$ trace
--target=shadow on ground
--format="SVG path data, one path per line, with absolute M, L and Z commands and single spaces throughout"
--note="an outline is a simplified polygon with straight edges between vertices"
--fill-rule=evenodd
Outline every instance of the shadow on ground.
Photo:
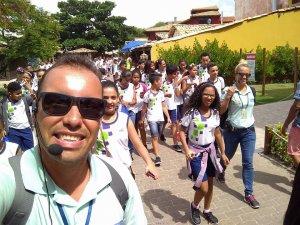
M 151 211 L 152 215 L 155 219 L 151 219 L 156 221 L 160 221 L 164 219 L 164 214 L 169 214 L 172 219 L 175 223 L 186 223 L 190 222 L 189 210 L 188 212 L 190 202 L 189 202 L 185 199 L 179 197 L 175 195 L 173 195 L 171 191 L 159 189 L 154 189 L 146 192 L 142 197 L 143 201 Z
M 255 182 L 263 184 L 268 185 L 272 188 L 282 193 L 289 195 L 292 193 L 288 190 L 279 185 L 280 184 L 284 184 L 288 186 L 292 186 L 292 184 L 287 177 L 281 176 L 275 175 L 277 174 L 272 174 L 261 171 L 254 171 L 254 176 Z M 234 176 L 241 179 L 242 177 L 242 166 L 236 165 L 232 168 L 237 172 L 234 172 Z

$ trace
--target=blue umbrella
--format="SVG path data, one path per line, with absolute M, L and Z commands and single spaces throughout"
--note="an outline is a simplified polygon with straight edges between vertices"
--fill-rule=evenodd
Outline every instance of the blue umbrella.
M 128 43 L 122 47 L 121 51 L 124 53 L 131 51 L 131 49 L 137 46 L 143 45 L 145 42 L 143 41 L 132 41 Z

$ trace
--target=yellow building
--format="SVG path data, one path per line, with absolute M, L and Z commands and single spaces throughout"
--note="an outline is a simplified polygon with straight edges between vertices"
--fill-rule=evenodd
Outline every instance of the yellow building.
M 180 36 L 155 42 L 151 48 L 151 59 L 156 61 L 159 57 L 158 52 L 158 48 L 168 49 L 176 43 L 181 47 L 192 47 L 196 39 L 201 45 L 205 46 L 205 40 L 212 40 L 217 39 L 220 43 L 225 42 L 230 49 L 239 51 L 241 49 L 249 51 L 256 49 L 258 45 L 269 50 L 273 49 L 277 46 L 283 46 L 288 43 L 292 47 L 300 47 L 300 6 L 294 6 L 294 7 L 286 9 L 277 10 L 270 13 L 234 22 L 229 24 L 217 26 L 212 28 L 195 33 Z

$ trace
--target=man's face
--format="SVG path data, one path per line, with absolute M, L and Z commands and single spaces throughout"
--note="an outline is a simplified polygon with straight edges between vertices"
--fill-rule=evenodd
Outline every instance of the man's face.
M 50 116 L 45 113 L 42 108 L 42 102 L 40 99 L 38 103 L 37 121 L 46 146 L 48 146 L 55 143 L 60 145 L 64 150 L 62 154 L 59 157 L 53 156 L 46 151 L 40 150 L 44 160 L 52 160 L 59 161 L 63 163 L 77 163 L 81 160 L 85 160 L 88 154 L 95 142 L 99 127 L 100 119 L 94 120 L 84 118 L 80 113 L 77 105 L 74 103 L 68 113 L 63 116 Z M 78 97 L 90 97 L 102 99 L 102 91 L 101 84 L 96 75 L 87 69 L 67 66 L 60 66 L 49 71 L 49 72 L 41 88 L 41 92 L 53 92 Z
M 203 56 L 201 59 L 201 63 L 202 67 L 205 67 L 206 68 L 208 64 L 210 61 L 210 60 L 209 56 Z

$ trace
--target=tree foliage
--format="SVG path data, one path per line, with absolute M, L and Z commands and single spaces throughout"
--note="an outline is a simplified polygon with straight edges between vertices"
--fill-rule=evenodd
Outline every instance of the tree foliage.
M 112 16 L 111 13 L 115 5 L 115 3 L 108 1 L 103 2 L 83 0 L 69 0 L 66 2 L 58 2 L 58 8 L 61 10 L 56 15 L 63 29 L 61 33 L 62 45 L 64 49 L 69 50 L 81 47 L 97 50 L 101 52 L 108 50 L 116 49 L 124 45 L 125 40 L 131 40 L 139 31 L 137 28 L 125 25 L 124 22 L 127 18 L 118 16 Z
M 203 52 L 208 52 L 212 61 L 218 65 L 219 75 L 225 77 L 228 84 L 233 80 L 234 73 L 234 69 L 235 65 L 239 62 L 240 56 L 237 51 L 233 51 L 228 48 L 227 44 L 223 42 L 220 46 L 219 43 L 215 38 L 213 41 L 206 40 L 204 47 L 195 39 L 194 43 L 192 48 L 188 47 L 181 48 L 177 43 L 172 47 L 168 49 L 159 49 L 158 51 L 160 56 L 165 59 L 169 63 L 178 63 L 180 59 L 186 59 L 188 63 L 196 63 L 196 64 L 200 63 L 200 54 Z
M 1 52 L 5 57 L 4 67 L 11 61 L 17 59 L 23 59 L 27 60 L 31 58 L 39 58 L 44 60 L 54 56 L 59 46 L 59 23 L 51 16 L 46 12 L 40 9 L 38 9 L 25 0 L 0 0 L 0 42 L 2 47 Z

